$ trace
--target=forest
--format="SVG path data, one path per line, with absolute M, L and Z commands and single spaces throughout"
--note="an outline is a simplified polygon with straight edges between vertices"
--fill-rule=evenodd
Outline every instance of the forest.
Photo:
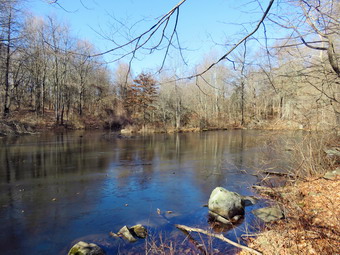
M 339 66 L 340 38 L 340 3 L 336 1 L 308 1 L 296 0 L 279 2 L 292 7 L 291 13 L 268 13 L 264 21 L 287 31 L 283 37 L 258 39 L 260 46 L 255 48 L 249 46 L 259 35 L 255 33 L 246 38 L 222 60 L 211 66 L 213 56 L 208 55 L 190 71 L 195 75 L 183 73 L 179 66 L 169 65 L 161 71 L 134 73 L 129 61 L 117 60 L 114 70 L 107 64 L 102 54 L 96 54 L 97 50 L 95 45 L 72 34 L 69 27 L 54 16 L 38 17 L 23 11 L 21 0 L 0 0 L 0 111 L 2 121 L 16 121 L 37 128 L 59 128 L 80 129 L 103 128 L 118 130 L 167 132 L 171 131 L 234 128 L 254 128 L 319 130 L 332 129 L 340 125 L 340 70 Z M 180 6 L 176 6 L 170 14 L 174 15 Z M 266 29 L 263 21 L 258 24 Z M 170 33 L 175 33 L 176 26 Z M 168 15 L 166 19 L 175 18 Z
M 340 0 L 193 1 L 187 0 L 150 1 L 130 0 L 120 1 L 72 0 L 0 0 L 0 244 L 7 254 L 68 254 L 165 254 L 339 254 L 340 174 Z M 103 44 L 78 31 L 62 16 L 44 13 L 50 7 L 74 17 L 81 12 L 68 10 L 70 5 L 91 11 L 91 6 L 100 6 L 99 14 L 78 18 L 83 25 L 88 25 L 87 20 L 95 20 L 109 4 L 117 15 L 108 16 L 107 24 L 111 30 L 104 31 L 104 26 L 91 27 Z M 218 13 L 227 16 L 206 31 L 202 24 Z M 223 204 L 214 199 L 216 192 L 234 195 Z M 222 5 L 229 10 L 207 11 L 208 7 Z M 123 20 L 119 7 L 126 10 L 132 20 Z M 145 60 L 151 56 L 154 67 L 150 68 Z M 135 16 L 136 10 L 146 15 L 140 20 Z M 29 9 L 35 2 L 42 10 Z M 229 213 L 220 213 L 234 203 Z M 191 34 L 194 30 L 202 33 L 202 37 Z M 151 18 L 145 14 L 152 5 Z M 197 45 L 208 40 L 211 46 Z

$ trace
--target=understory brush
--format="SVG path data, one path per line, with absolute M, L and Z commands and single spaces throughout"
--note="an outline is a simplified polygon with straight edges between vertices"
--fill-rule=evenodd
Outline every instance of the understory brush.
M 299 140 L 289 144 L 290 148 L 290 157 L 291 163 L 287 169 L 284 169 L 290 181 L 283 187 L 278 187 L 264 188 L 260 193 L 260 195 L 274 202 L 283 210 L 285 217 L 284 219 L 271 223 L 265 225 L 264 229 L 253 238 L 249 238 L 248 243 L 249 247 L 253 248 L 260 251 L 265 254 L 339 254 L 340 250 L 339 246 L 340 240 L 340 176 L 338 175 L 331 179 L 327 179 L 323 178 L 325 173 L 339 168 L 340 157 L 336 154 L 339 150 L 340 138 L 337 134 L 309 133 Z M 249 254 L 245 250 L 239 254 Z
M 327 171 L 335 169 L 339 163 L 339 158 L 335 155 L 333 156 L 326 153 L 327 149 L 337 147 L 340 145 L 340 136 L 335 134 L 313 133 L 308 133 L 299 141 L 295 141 L 291 148 L 292 148 L 290 160 L 291 160 L 291 167 L 287 169 L 289 173 L 296 177 L 293 179 L 304 178 L 308 178 L 315 177 L 323 175 Z

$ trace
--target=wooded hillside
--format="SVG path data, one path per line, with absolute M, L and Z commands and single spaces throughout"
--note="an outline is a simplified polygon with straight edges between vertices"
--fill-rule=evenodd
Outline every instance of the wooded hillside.
M 328 129 L 340 126 L 340 74 L 339 63 L 340 41 L 340 3 L 336 1 L 303 1 L 297 0 L 284 3 L 292 6 L 293 12 L 274 13 L 267 15 L 267 22 L 287 30 L 287 37 L 265 40 L 266 44 L 252 51 L 251 58 L 248 52 L 250 39 L 245 41 L 230 57 L 230 61 L 218 63 L 207 72 L 192 79 L 178 79 L 190 75 L 180 72 L 180 68 L 170 66 L 161 72 L 133 74 L 133 68 L 124 62 L 118 62 L 115 70 L 110 69 L 101 55 L 92 57 L 97 51 L 94 45 L 73 35 L 68 26 L 59 21 L 57 17 L 34 17 L 23 12 L 21 0 L 0 0 L 0 104 L 1 118 L 27 123 L 33 126 L 48 128 L 62 126 L 70 128 L 85 128 L 104 127 L 118 130 L 124 128 L 137 130 L 143 127 L 160 131 L 188 128 L 218 128 L 246 126 L 251 128 Z M 192 70 L 205 70 L 211 61 L 207 57 Z

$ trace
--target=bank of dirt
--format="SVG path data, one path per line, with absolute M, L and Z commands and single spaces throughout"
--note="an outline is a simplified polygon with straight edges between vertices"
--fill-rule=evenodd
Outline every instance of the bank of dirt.
M 285 215 L 285 219 L 266 225 L 262 232 L 253 237 L 248 239 L 248 246 L 261 252 L 268 255 L 275 254 L 289 255 L 294 254 L 340 254 L 340 179 L 338 175 L 335 180 L 328 180 L 321 178 L 310 179 L 303 182 L 296 183 L 293 185 L 282 188 L 275 189 L 271 192 L 262 195 L 276 201 L 284 211 Z M 240 254 L 250 254 L 241 250 Z

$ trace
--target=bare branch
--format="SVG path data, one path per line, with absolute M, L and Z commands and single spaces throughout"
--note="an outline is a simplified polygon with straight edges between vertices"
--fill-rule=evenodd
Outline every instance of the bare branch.
M 149 29 L 138 36 L 127 42 L 114 48 L 108 50 L 103 52 L 92 55 L 89 57 L 94 57 L 111 53 L 120 49 L 122 49 L 137 42 L 138 42 L 133 49 L 126 54 L 127 55 L 135 55 L 135 51 L 138 50 L 147 44 L 155 34 L 162 26 L 163 24 L 165 28 L 166 28 L 169 21 L 173 14 L 177 11 L 177 14 L 179 8 L 182 4 L 186 2 L 186 0 L 181 0 L 180 2 L 167 13 L 160 18 L 158 22 L 151 26 Z M 150 49 L 155 49 L 160 45 L 158 44 L 154 46 Z M 175 32 L 176 31 L 177 21 L 176 22 L 175 27 L 173 32 Z M 163 30 L 162 37 L 164 36 L 164 32 Z M 141 44 L 138 43 L 142 40 Z M 176 20 L 178 19 L 177 17 Z M 146 37 L 145 39 L 143 38 Z
M 278 46 L 274 46 L 271 48 L 285 48 L 294 47 L 302 45 L 306 45 L 306 44 L 302 42 L 300 43 L 287 44 Z M 310 42 L 306 42 L 308 45 L 322 43 L 327 43 L 327 41 L 314 41 Z M 285 40 L 287 40 L 286 38 Z M 326 48 L 325 50 L 327 50 Z
M 301 38 L 300 38 L 304 45 L 312 49 L 319 50 L 327 50 L 327 48 L 323 47 L 319 47 L 313 46 L 306 42 L 302 36 Z
M 179 8 L 175 11 L 177 12 L 174 28 L 168 43 L 167 47 L 163 60 L 162 64 L 159 70 L 159 73 L 163 68 L 169 51 L 169 49 L 171 45 L 171 43 L 176 32 L 177 24 L 178 24 L 179 14 Z
M 74 13 L 78 11 L 76 10 L 72 11 L 68 10 L 59 3 L 58 0 L 49 0 L 48 3 L 54 5 L 56 5 L 63 10 L 68 13 Z
M 219 59 L 215 62 L 213 63 L 206 69 L 202 72 L 188 77 L 185 79 L 191 79 L 198 76 L 201 76 L 207 72 L 213 67 L 223 60 L 227 59 L 228 55 L 232 52 L 241 44 L 250 37 L 259 29 L 261 25 L 264 21 L 268 14 L 274 2 L 274 0 L 271 0 L 267 8 L 262 17 L 253 31 L 243 38 L 236 44 L 225 54 Z
M 252 254 L 261 255 L 263 254 L 253 249 L 239 244 L 228 239 L 221 234 L 219 234 L 211 233 L 207 231 L 202 229 L 189 227 L 184 225 L 176 224 L 175 226 L 179 229 L 183 230 L 187 232 L 196 232 L 200 233 L 213 237 L 217 238 L 234 246 L 242 249 L 247 251 L 251 253 Z

